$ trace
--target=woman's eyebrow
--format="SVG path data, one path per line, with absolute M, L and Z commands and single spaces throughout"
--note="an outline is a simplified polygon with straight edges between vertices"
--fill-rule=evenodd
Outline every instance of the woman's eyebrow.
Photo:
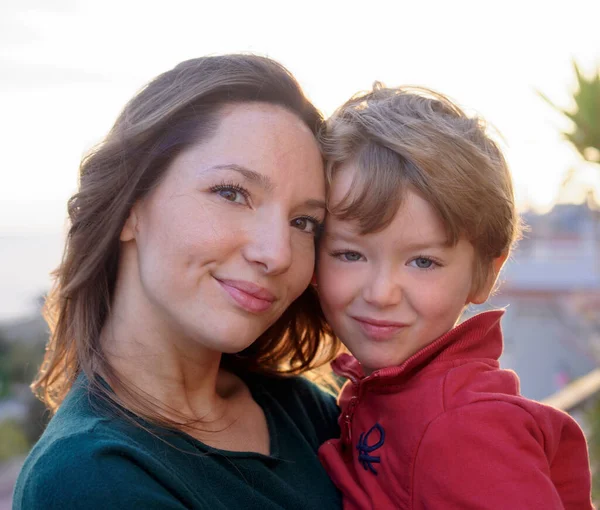
M 271 191 L 274 187 L 272 180 L 267 176 L 243 166 L 236 164 L 223 164 L 219 165 L 215 165 L 207 169 L 208 171 L 217 170 L 232 170 L 242 175 L 246 179 L 257 184 L 267 191 Z M 326 204 L 324 200 L 316 199 L 308 199 L 303 204 L 303 206 L 313 209 L 319 209 L 326 210 Z
M 271 191 L 273 188 L 273 184 L 270 178 L 258 172 L 237 164 L 223 164 L 221 165 L 216 165 L 207 169 L 210 170 L 232 170 L 242 175 L 246 179 L 257 184 L 267 191 Z

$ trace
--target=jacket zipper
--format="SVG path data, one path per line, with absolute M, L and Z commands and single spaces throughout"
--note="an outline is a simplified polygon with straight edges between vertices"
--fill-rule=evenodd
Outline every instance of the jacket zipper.
M 342 453 L 349 461 L 352 457 L 353 448 L 352 437 L 352 420 L 358 404 L 361 386 L 366 381 L 376 377 L 375 373 L 360 380 L 356 378 L 354 373 L 345 373 L 344 375 L 350 380 L 356 393 L 350 399 L 346 410 L 344 414 L 342 437 Z

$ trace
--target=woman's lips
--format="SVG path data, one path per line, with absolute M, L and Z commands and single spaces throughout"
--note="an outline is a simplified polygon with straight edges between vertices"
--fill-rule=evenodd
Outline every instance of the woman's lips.
M 235 302 L 238 305 L 245 310 L 254 313 L 261 313 L 267 311 L 272 305 L 276 299 L 270 291 L 251 282 L 238 280 L 223 279 L 215 278 L 222 287 Z
M 401 329 L 407 326 L 407 324 L 391 321 L 387 321 L 358 316 L 353 316 L 352 318 L 359 326 L 365 334 L 367 336 L 376 340 L 385 340 L 390 338 L 397 334 Z

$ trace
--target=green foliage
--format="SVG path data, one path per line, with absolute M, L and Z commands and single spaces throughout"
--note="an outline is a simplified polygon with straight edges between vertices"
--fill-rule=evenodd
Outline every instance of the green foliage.
M 25 435 L 18 424 L 11 420 L 6 420 L 0 423 L 0 461 L 6 460 L 17 455 L 23 455 L 28 452 L 30 445 Z
M 23 401 L 27 407 L 27 414 L 22 426 L 22 431 L 30 444 L 35 444 L 43 432 L 50 418 L 50 414 L 43 403 L 34 396 L 33 393 L 29 393 L 28 398 Z
M 10 382 L 9 369 L 10 371 L 8 356 L 9 358 L 9 346 L 7 342 L 0 335 L 0 399 L 5 397 L 9 395 L 10 389 Z
M 28 385 L 32 382 L 42 362 L 44 351 L 44 345 L 36 343 L 15 342 L 11 347 L 7 359 L 10 368 L 8 372 L 10 380 L 14 383 L 20 383 Z
M 574 61 L 574 68 L 577 80 L 577 89 L 573 96 L 575 104 L 574 111 L 568 111 L 554 105 L 544 94 L 540 93 L 541 97 L 553 107 L 572 121 L 574 125 L 574 130 L 562 134 L 570 142 L 588 162 L 600 163 L 600 68 L 593 77 L 587 78 L 583 75 Z
M 10 396 L 12 386 L 16 384 L 23 384 L 28 385 L 32 382 L 43 359 L 44 347 L 42 344 L 21 342 L 3 342 L 0 338 L 0 398 Z
M 600 414 L 600 397 L 586 410 L 586 418 L 588 446 L 590 455 L 590 459 L 592 470 L 592 492 L 594 501 L 600 501 Z
M 0 462 L 14 456 L 26 454 L 32 444 L 36 442 L 43 430 L 48 420 L 48 415 L 45 411 L 44 407 L 27 388 L 33 380 L 42 361 L 46 336 L 45 330 L 38 331 L 34 330 L 23 333 L 24 338 L 12 336 L 10 341 L 3 335 L 5 331 L 0 331 L 0 400 L 4 400 L 17 402 L 26 409 L 26 415 L 21 423 L 11 419 L 4 419 L 0 416 Z

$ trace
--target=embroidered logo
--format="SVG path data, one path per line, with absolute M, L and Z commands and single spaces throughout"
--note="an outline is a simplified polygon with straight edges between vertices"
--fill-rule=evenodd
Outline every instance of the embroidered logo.
M 380 424 L 376 423 L 373 427 L 371 427 L 367 433 L 361 433 L 356 447 L 359 453 L 358 458 L 364 469 L 367 470 L 376 475 L 379 473 L 377 471 L 372 464 L 380 464 L 380 456 L 375 456 L 370 454 L 382 447 L 385 441 L 385 432 L 383 428 Z M 379 440 L 375 443 L 371 445 L 369 443 L 369 439 L 371 435 L 375 430 L 379 433 Z

